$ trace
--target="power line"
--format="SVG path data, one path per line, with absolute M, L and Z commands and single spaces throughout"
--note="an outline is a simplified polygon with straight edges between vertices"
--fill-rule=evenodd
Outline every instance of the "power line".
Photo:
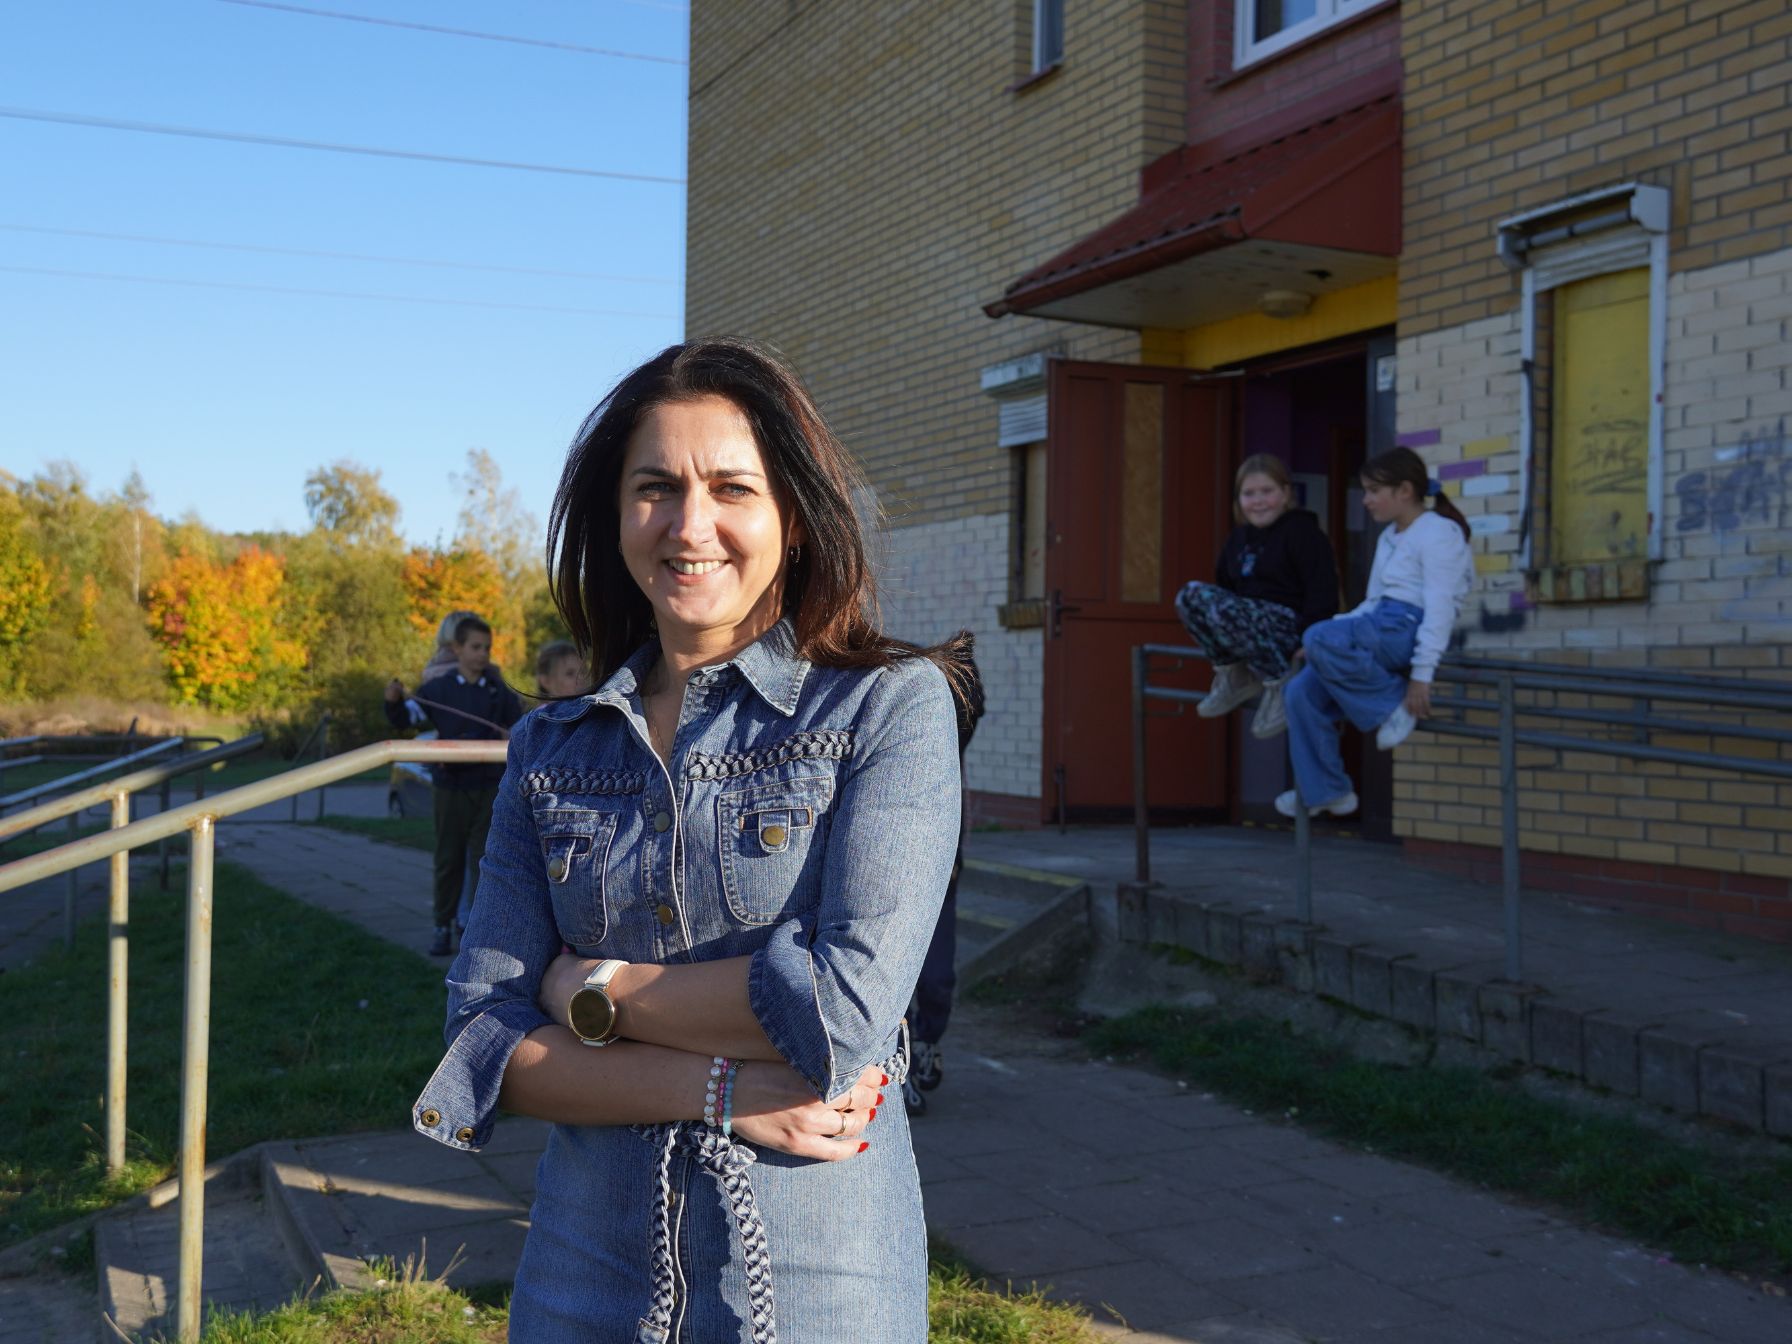
M 674 314 L 483 301 L 265 285 L 191 279 L 0 265 L 0 273 L 5 273 L 76 279 L 332 298 L 546 313 L 674 320 Z
M 539 268 L 269 246 L 8 223 L 0 223 L 0 231 L 142 243 L 192 248 L 383 263 L 424 267 L 633 284 L 674 284 L 667 277 L 625 276 Z
M 273 0 L 218 0 L 222 3 L 307 16 L 341 20 L 435 34 L 502 42 L 584 54 L 681 66 L 688 64 L 684 59 L 594 47 L 571 43 L 470 30 L 362 15 L 277 2 Z
M 0 106 L 0 118 L 258 145 L 332 152 L 448 164 L 683 186 L 682 178 L 553 165 L 475 158 L 378 147 L 311 141 L 272 136 L 122 120 Z

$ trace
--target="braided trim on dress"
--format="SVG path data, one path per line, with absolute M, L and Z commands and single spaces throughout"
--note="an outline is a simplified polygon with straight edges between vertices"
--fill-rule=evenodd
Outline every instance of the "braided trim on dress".
M 553 767 L 526 773 L 520 784 L 524 797 L 542 793 L 607 794 L 627 794 L 644 792 L 647 776 L 642 772 L 603 770 L 597 771 Z
M 748 1174 L 757 1154 L 710 1126 L 676 1122 L 667 1124 L 633 1127 L 637 1135 L 660 1145 L 658 1169 L 658 1205 L 654 1218 L 650 1259 L 652 1277 L 649 1314 L 639 1324 L 639 1337 L 664 1340 L 670 1331 L 676 1294 L 676 1280 L 671 1243 L 671 1161 L 675 1150 L 683 1150 L 716 1178 L 733 1214 L 742 1249 L 748 1292 L 752 1344 L 776 1344 L 777 1330 L 769 1243 Z
M 685 774 L 689 780 L 712 781 L 753 773 L 793 761 L 811 759 L 845 760 L 853 754 L 853 730 L 813 730 L 793 734 L 770 746 L 751 751 L 713 755 L 694 752 L 687 756 Z

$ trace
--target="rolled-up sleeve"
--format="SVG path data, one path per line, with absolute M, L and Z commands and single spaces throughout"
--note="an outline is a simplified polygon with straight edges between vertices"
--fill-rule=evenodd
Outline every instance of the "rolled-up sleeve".
M 526 720 L 513 738 L 507 767 L 499 787 L 476 894 L 460 952 L 447 976 L 446 1053 L 413 1106 L 413 1125 L 419 1132 L 453 1147 L 475 1151 L 489 1141 L 496 1117 L 504 1071 L 517 1044 L 531 1031 L 550 1023 L 535 1002 L 543 972 L 561 947 L 533 818 L 521 793 L 519 763 L 530 759 L 526 737 L 532 725 Z
M 826 1099 L 848 1091 L 862 1070 L 879 1059 L 909 1003 L 941 907 L 954 860 L 960 827 L 961 798 L 955 705 L 944 675 L 932 662 L 917 656 L 880 671 L 854 727 L 854 749 L 833 808 L 818 906 L 775 927 L 768 943 L 754 954 L 749 973 L 749 1002 L 773 1047 Z

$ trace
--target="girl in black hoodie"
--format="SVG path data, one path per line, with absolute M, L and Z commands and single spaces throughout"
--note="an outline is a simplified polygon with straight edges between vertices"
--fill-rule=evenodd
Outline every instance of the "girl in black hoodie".
M 1285 730 L 1282 690 L 1306 627 L 1331 617 L 1338 610 L 1338 581 L 1331 546 L 1312 511 L 1294 508 L 1292 484 L 1285 465 L 1271 454 L 1249 456 L 1236 472 L 1234 516 L 1238 523 L 1219 556 L 1215 582 L 1190 581 L 1176 597 L 1176 610 L 1191 637 L 1216 670 L 1211 690 L 1196 708 L 1202 717 L 1218 717 L 1262 694 L 1251 728 L 1254 737 L 1269 738 Z

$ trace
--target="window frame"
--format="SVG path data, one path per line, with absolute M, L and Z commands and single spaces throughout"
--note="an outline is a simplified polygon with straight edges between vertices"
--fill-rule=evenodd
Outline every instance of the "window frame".
M 1275 55 L 1384 2 L 1384 0 L 1318 0 L 1315 16 L 1292 25 L 1269 37 L 1259 40 L 1253 39 L 1256 0 L 1235 0 L 1233 16 L 1234 47 L 1233 69 L 1241 70 Z
M 1031 65 L 1031 77 L 1036 77 L 1056 69 L 1062 64 L 1064 55 L 1064 0 L 1033 0 L 1032 10 Z M 1056 52 L 1047 52 L 1045 45 L 1048 15 L 1054 21 L 1050 26 L 1056 37 Z
M 1662 186 L 1630 182 L 1568 198 L 1499 222 L 1496 230 L 1500 260 L 1521 274 L 1519 459 L 1526 513 L 1532 524 L 1550 508 L 1549 483 L 1555 452 L 1552 431 L 1546 430 L 1550 460 L 1538 463 L 1537 420 L 1540 407 L 1537 389 L 1539 304 L 1554 304 L 1554 290 L 1576 281 L 1646 267 L 1649 276 L 1648 357 L 1649 392 L 1647 506 L 1648 522 L 1644 562 L 1663 559 L 1664 421 L 1663 401 L 1668 295 L 1668 231 L 1671 209 L 1670 193 Z M 1550 553 L 1545 527 L 1526 525 L 1516 563 L 1534 576 L 1544 569 L 1600 569 L 1601 562 L 1564 561 Z M 1549 379 L 1553 399 L 1556 358 L 1554 317 L 1550 319 Z M 1539 260 L 1532 252 L 1540 246 L 1554 249 Z M 1539 591 L 1541 600 L 1574 600 Z M 1647 254 L 1639 265 L 1638 250 Z

